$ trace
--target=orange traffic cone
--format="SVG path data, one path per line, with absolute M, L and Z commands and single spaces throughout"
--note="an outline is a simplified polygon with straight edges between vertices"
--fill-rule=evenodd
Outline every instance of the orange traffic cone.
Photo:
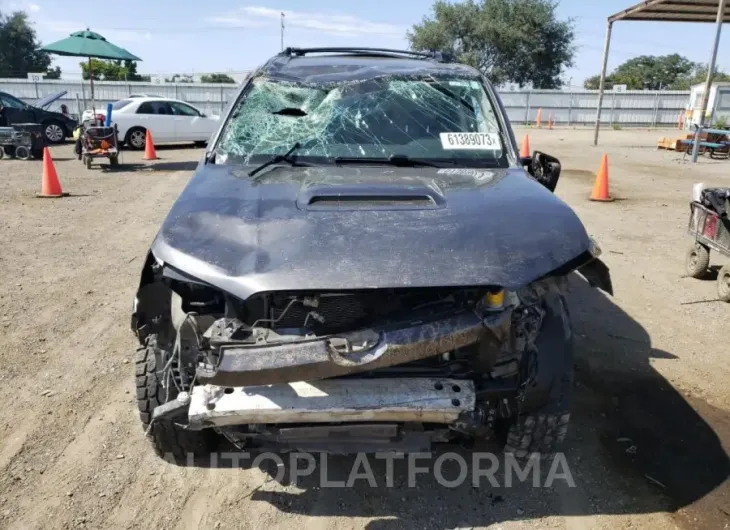
M 604 154 L 600 168 L 596 178 L 590 199 L 592 201 L 609 202 L 614 200 L 609 194 L 609 181 L 608 158 L 607 154 Z
M 536 122 L 536 126 L 537 128 L 541 128 L 542 120 L 542 108 L 539 108 L 537 112 Z
M 153 140 L 152 134 L 148 129 L 146 132 L 145 146 L 145 150 L 144 159 L 147 160 L 156 160 L 158 159 L 154 145 Z
M 61 187 L 55 167 L 48 147 L 44 147 L 43 154 L 42 187 L 41 192 L 36 194 L 37 197 L 44 198 L 57 198 L 69 195 L 63 192 Z
M 531 152 L 530 145 L 529 135 L 526 135 L 523 141 L 520 153 L 520 157 L 522 158 L 526 158 L 531 156 Z

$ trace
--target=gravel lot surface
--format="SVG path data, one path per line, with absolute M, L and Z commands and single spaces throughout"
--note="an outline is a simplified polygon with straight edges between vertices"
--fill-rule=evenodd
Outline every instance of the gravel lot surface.
M 559 480 L 549 488 L 520 484 L 443 487 L 432 476 L 418 475 L 415 488 L 408 488 L 404 462 L 396 461 L 394 485 L 371 487 L 363 479 L 344 489 L 320 487 L 317 473 L 292 484 L 286 464 L 282 481 L 273 480 L 278 470 L 268 463 L 221 468 L 178 467 L 154 456 L 143 436 L 135 409 L 133 372 L 135 340 L 128 326 L 131 304 L 145 252 L 165 214 L 190 177 L 203 151 L 190 147 L 158 147 L 159 162 L 144 162 L 140 153 L 124 152 L 120 170 L 86 169 L 73 156 L 70 144 L 51 149 L 67 198 L 52 200 L 33 197 L 40 188 L 41 163 L 0 159 L 0 403 L 0 528 L 367 528 L 372 529 L 411 528 L 730 528 L 730 372 L 724 324 L 730 320 L 730 305 L 715 301 L 715 283 L 683 277 L 684 254 L 691 241 L 686 233 L 692 184 L 730 185 L 730 162 L 705 159 L 694 167 L 677 153 L 655 150 L 657 137 L 675 135 L 676 131 L 603 131 L 601 148 L 592 147 L 590 130 L 515 130 L 520 139 L 529 132 L 532 147 L 560 157 L 564 170 L 557 193 L 575 209 L 604 251 L 616 293 L 613 299 L 572 280 L 570 300 L 577 336 L 577 396 L 565 452 L 577 488 Z M 596 203 L 587 201 L 603 151 L 610 155 L 610 184 L 615 203 Z M 329 480 L 348 480 L 354 457 L 329 457 Z M 385 463 L 370 459 L 376 478 L 385 475 Z M 712 256 L 715 266 L 724 258 Z

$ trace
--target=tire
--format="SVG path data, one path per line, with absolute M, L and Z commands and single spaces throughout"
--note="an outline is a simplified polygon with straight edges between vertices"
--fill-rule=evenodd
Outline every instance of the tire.
M 160 353 L 155 336 L 150 336 L 145 340 L 145 344 L 137 350 L 135 369 L 136 381 L 136 396 L 140 419 L 143 427 L 157 455 L 166 459 L 172 457 L 177 464 L 183 465 L 188 461 L 188 453 L 198 457 L 209 454 L 212 446 L 210 433 L 205 431 L 187 431 L 168 421 L 157 421 L 150 427 L 153 409 L 164 403 L 167 392 L 162 386 L 158 377 Z M 174 389 L 170 389 L 170 400 L 176 397 Z
M 125 144 L 131 149 L 138 150 L 142 150 L 145 148 L 146 140 L 146 130 L 142 127 L 132 127 L 127 133 L 125 137 Z
M 685 260 L 685 266 L 687 275 L 698 279 L 704 277 L 708 269 L 710 261 L 710 253 L 708 248 L 698 243 L 695 243 L 688 249 Z
M 19 159 L 20 160 L 29 160 L 31 157 L 31 153 L 29 148 L 25 146 L 17 146 L 15 150 L 15 158 Z
M 58 121 L 53 120 L 43 123 L 43 130 L 46 141 L 50 144 L 60 144 L 64 143 L 67 135 L 64 125 Z
M 2 159 L 3 158 L 5 154 L 4 150 L 0 145 L 0 159 Z
M 534 391 L 528 384 L 523 405 L 528 406 L 527 410 L 519 414 L 509 425 L 504 442 L 504 453 L 512 455 L 519 459 L 525 459 L 536 453 L 542 458 L 553 456 L 556 446 L 562 443 L 566 435 L 570 417 L 570 408 L 573 394 L 574 374 L 572 335 L 567 304 L 564 298 L 560 297 L 549 303 L 548 315 L 545 319 L 536 343 L 538 350 L 538 384 L 542 379 L 543 385 L 537 385 Z M 535 398 L 540 400 L 539 405 L 535 405 Z
M 722 301 L 726 302 L 730 302 L 730 266 L 726 265 L 719 270 L 717 281 L 717 286 L 718 298 Z
M 519 416 L 515 423 L 510 426 L 504 451 L 507 454 L 511 454 L 520 459 L 528 458 L 533 454 L 537 454 L 543 458 L 552 456 L 557 445 L 563 442 L 566 435 L 570 418 L 570 414 L 567 410 L 561 413 L 535 413 Z
M 206 141 L 196 141 L 195 143 L 194 141 L 194 146 L 198 148 L 202 148 L 206 147 L 208 142 Z

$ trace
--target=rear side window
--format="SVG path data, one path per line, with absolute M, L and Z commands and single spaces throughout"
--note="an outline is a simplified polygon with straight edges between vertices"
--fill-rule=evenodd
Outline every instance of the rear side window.
M 149 101 L 141 104 L 137 110 L 137 114 L 148 114 L 167 115 L 171 115 L 172 113 L 168 103 L 163 101 Z
M 127 99 L 123 100 L 120 100 L 112 104 L 113 111 L 114 110 L 119 110 L 125 107 L 131 103 L 131 100 Z

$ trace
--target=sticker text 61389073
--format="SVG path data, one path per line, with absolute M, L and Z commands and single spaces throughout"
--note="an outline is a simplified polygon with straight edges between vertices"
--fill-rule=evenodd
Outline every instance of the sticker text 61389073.
M 502 148 L 500 138 L 498 133 L 487 133 L 466 132 L 462 133 L 440 133 L 440 138 L 443 150 L 499 150 Z

